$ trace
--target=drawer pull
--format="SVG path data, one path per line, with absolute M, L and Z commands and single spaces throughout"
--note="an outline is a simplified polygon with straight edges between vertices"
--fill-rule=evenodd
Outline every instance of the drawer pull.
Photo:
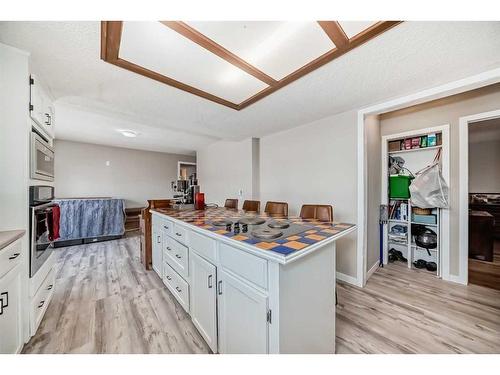
M 43 307 L 45 302 L 45 300 L 43 300 L 39 303 L 38 308 L 39 308 Z
M 173 279 L 171 277 L 167 275 L 166 277 L 168 281 L 169 279 L 169 281 Z
M 174 255 L 177 257 L 175 258 L 181 259 L 182 257 L 178 254 Z
M 53 284 L 50 284 L 47 288 L 47 290 L 51 290 L 53 288 Z
M 11 260 L 16 259 L 20 254 L 21 253 L 15 253 L 7 259 Z
M 176 287 L 176 290 L 180 293 L 183 291 L 178 287 Z
M 213 286 L 212 282 L 213 276 L 214 275 L 209 275 L 208 278 L 208 288 L 212 288 Z
M 221 295 L 222 295 L 222 281 L 221 279 L 218 283 L 218 294 Z
M 157 236 L 157 243 L 161 243 L 160 236 Z
M 178 232 L 175 233 L 175 234 L 180 237 L 181 235 L 182 237 L 182 234 Z
M 166 249 L 169 251 L 173 250 L 171 248 L 167 246 Z
M 168 226 L 164 225 L 163 227 L 168 230 L 170 228 Z
M 2 315 L 3 314 L 4 308 L 8 307 L 8 292 L 4 292 L 0 294 L 0 315 Z M 5 296 L 5 301 L 4 299 Z

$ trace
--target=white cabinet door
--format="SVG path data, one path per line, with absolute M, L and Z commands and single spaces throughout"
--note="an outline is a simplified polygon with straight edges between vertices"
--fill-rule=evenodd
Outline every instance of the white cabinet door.
M 268 353 L 268 326 L 267 317 L 268 297 L 259 291 L 251 287 L 237 278 L 222 270 L 218 270 L 218 299 L 219 353 Z
M 20 349 L 22 344 L 21 329 L 21 310 L 20 306 L 21 300 L 21 267 L 17 266 L 3 277 L 0 280 L 0 354 L 13 353 L 17 353 Z
M 152 267 L 155 272 L 163 279 L 163 258 L 162 251 L 163 253 L 162 246 L 162 232 L 160 228 L 153 226 L 152 235 Z
M 214 353 L 217 353 L 217 327 L 216 304 L 217 299 L 216 292 L 216 267 L 198 255 L 191 251 L 190 257 L 191 289 L 191 313 L 192 321 Z
M 30 116 L 45 133 L 51 137 L 54 137 L 54 107 L 52 101 L 43 88 L 36 77 L 33 74 L 30 78 Z

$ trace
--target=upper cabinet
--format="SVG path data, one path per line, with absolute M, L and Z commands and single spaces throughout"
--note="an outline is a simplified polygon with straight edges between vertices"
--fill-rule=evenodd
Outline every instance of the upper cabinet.
M 48 95 L 46 91 L 41 85 L 39 81 L 35 75 L 30 75 L 30 115 L 32 119 L 36 124 L 45 134 L 51 138 L 54 137 L 55 114 L 54 105 L 51 98 Z

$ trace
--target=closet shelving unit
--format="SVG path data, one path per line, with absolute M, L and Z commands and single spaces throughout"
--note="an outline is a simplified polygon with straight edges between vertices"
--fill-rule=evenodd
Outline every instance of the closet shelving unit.
M 391 198 L 389 190 L 389 180 L 387 183 L 387 198 L 389 217 L 385 232 L 386 238 L 383 249 L 384 253 L 383 255 L 384 264 L 387 264 L 388 258 L 388 251 L 392 248 L 401 251 L 403 255 L 407 260 L 407 266 L 411 269 L 416 269 L 412 263 L 420 258 L 426 261 L 434 261 L 437 265 L 437 271 L 433 272 L 437 277 L 441 277 L 442 273 L 441 255 L 441 210 L 437 208 L 433 208 L 430 213 L 436 217 L 436 224 L 417 222 L 413 221 L 412 209 L 413 209 L 410 199 L 398 198 Z M 387 160 L 389 160 L 389 156 L 399 156 L 405 159 L 405 166 L 414 174 L 419 170 L 432 163 L 437 152 L 443 146 L 440 142 L 436 146 L 389 151 L 390 147 L 387 147 Z M 412 224 L 418 224 L 430 229 L 436 233 L 437 237 L 437 247 L 434 249 L 429 249 L 430 255 L 426 249 L 418 246 L 415 242 L 415 239 L 411 229 Z M 391 229 L 398 224 L 406 228 L 406 234 L 397 236 L 391 234 Z M 428 135 L 426 134 L 416 134 L 408 137 L 391 139 L 387 142 L 403 141 L 408 138 L 416 138 Z M 438 142 L 442 141 L 442 134 L 437 132 Z M 387 172 L 387 181 L 391 177 Z M 399 214 L 397 209 L 398 205 L 400 207 Z M 431 273 L 424 268 L 423 271 Z M 404 215 L 406 207 L 406 215 Z

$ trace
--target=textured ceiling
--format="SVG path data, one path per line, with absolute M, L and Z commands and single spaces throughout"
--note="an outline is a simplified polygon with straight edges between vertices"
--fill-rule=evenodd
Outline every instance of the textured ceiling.
M 251 106 L 238 112 L 106 63 L 100 59 L 100 22 L 0 22 L 0 41 L 32 53 L 32 69 L 49 88 L 56 101 L 56 137 L 134 148 L 188 153 L 219 138 L 238 139 L 250 136 L 260 136 L 297 126 L 347 110 L 357 108 L 454 80 L 500 66 L 500 22 L 405 22 Z M 114 130 L 125 126 L 137 130 L 142 134 L 134 139 L 126 139 Z

